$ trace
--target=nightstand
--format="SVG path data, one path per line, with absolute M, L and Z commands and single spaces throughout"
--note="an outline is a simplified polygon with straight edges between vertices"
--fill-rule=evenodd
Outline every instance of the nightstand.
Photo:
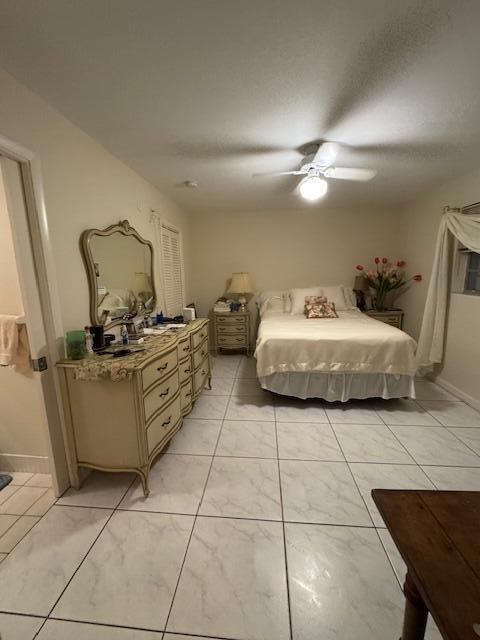
M 213 312 L 214 320 L 214 345 L 215 355 L 220 350 L 235 350 L 242 349 L 246 350 L 247 355 L 250 355 L 250 313 L 248 312 L 239 312 L 219 313 Z
M 403 318 L 404 314 L 403 310 L 399 309 L 393 309 L 391 310 L 378 311 L 374 310 L 368 310 L 364 312 L 369 316 L 377 320 L 381 321 L 397 328 L 402 329 L 403 327 Z

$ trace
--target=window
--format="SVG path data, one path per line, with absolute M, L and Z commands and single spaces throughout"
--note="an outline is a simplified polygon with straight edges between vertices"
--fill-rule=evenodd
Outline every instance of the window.
M 470 295 L 480 295 L 480 253 L 476 253 L 465 246 L 456 238 L 453 246 L 455 247 L 454 256 L 452 278 L 452 292 Z M 461 210 L 464 215 L 480 214 L 480 202 L 466 206 Z
M 469 251 L 466 263 L 466 272 L 465 287 L 464 289 L 465 293 L 473 293 L 480 294 L 480 254 L 473 252 Z
M 164 314 L 173 317 L 177 315 L 181 315 L 184 307 L 184 285 L 182 243 L 180 231 L 166 223 L 161 223 L 161 242 L 162 264 L 162 271 L 164 302 L 165 306 L 164 310 Z

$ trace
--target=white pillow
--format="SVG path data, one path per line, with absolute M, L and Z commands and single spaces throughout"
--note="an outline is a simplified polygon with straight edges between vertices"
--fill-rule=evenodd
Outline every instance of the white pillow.
M 291 313 L 292 305 L 292 304 L 289 291 L 286 291 L 284 295 L 284 312 L 287 313 Z
M 259 311 L 261 317 L 267 310 L 277 312 L 284 312 L 284 307 L 285 291 L 261 291 L 256 296 L 256 301 Z
M 284 313 L 284 303 L 283 298 L 279 297 L 270 297 L 259 306 L 259 315 L 263 316 L 266 311 L 271 311 L 280 313 Z
M 352 288 L 350 287 L 346 287 L 345 285 L 344 290 L 345 300 L 349 309 L 353 309 L 357 310 L 357 301 L 356 296 Z
M 310 296 L 319 296 L 323 295 L 323 291 L 321 287 L 310 287 L 312 288 L 298 289 L 290 289 L 289 295 L 291 302 L 291 308 L 290 313 L 295 315 L 300 314 L 304 314 L 305 301 L 305 297 Z
M 334 303 L 336 310 L 345 310 L 351 305 L 347 305 L 346 300 L 344 293 L 344 288 L 341 284 L 337 286 L 327 286 L 323 287 L 323 295 L 326 297 L 328 301 Z

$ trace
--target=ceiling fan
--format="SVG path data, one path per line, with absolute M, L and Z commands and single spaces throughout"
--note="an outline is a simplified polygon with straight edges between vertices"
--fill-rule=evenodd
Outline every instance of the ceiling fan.
M 376 175 L 377 171 L 368 169 L 336 167 L 332 166 L 338 155 L 340 144 L 332 142 L 325 142 L 310 145 L 304 149 L 305 157 L 299 170 L 281 172 L 254 174 L 254 177 L 292 175 L 305 176 L 298 185 L 301 196 L 308 200 L 314 201 L 324 196 L 328 188 L 327 178 L 358 181 L 369 181 Z

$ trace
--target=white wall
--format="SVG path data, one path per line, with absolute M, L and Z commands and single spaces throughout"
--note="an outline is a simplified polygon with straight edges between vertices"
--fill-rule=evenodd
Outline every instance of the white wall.
M 318 284 L 353 284 L 356 263 L 371 263 L 375 255 L 397 258 L 400 250 L 398 239 L 398 214 L 395 210 L 365 209 L 330 209 L 313 208 L 307 211 L 267 212 L 251 214 L 226 215 L 214 214 L 195 215 L 192 220 L 193 248 L 192 288 L 200 314 L 205 315 L 218 297 L 224 293 L 226 282 L 234 271 L 249 271 L 256 291 L 268 289 L 281 289 Z
M 28 90 L 9 75 L 0 70 L 0 134 L 38 153 L 42 165 L 47 213 L 57 275 L 65 331 L 82 327 L 89 323 L 89 301 L 87 279 L 79 248 L 79 236 L 84 229 L 92 227 L 101 228 L 127 218 L 141 235 L 154 242 L 155 237 L 153 224 L 149 220 L 150 207 L 158 211 L 170 222 L 181 229 L 184 243 L 187 298 L 190 298 L 190 240 L 189 215 L 163 196 L 157 189 L 108 152 L 39 97 Z
M 190 285 L 190 239 L 189 216 L 166 198 L 154 187 L 139 176 L 36 95 L 32 93 L 9 75 L 0 70 L 0 134 L 38 154 L 42 167 L 47 214 L 58 283 L 64 330 L 81 328 L 90 323 L 88 284 L 79 246 L 79 238 L 84 229 L 92 227 L 102 228 L 123 219 L 128 219 L 141 235 L 154 242 L 155 238 L 154 225 L 149 221 L 151 208 L 160 211 L 167 221 L 181 228 L 185 246 L 187 292 Z M 26 403 L 28 380 L 27 376 L 13 382 L 11 387 L 0 385 L 0 410 L 2 418 L 0 425 L 0 453 L 12 453 L 41 456 L 46 454 L 44 438 L 35 419 L 34 405 Z M 1 371 L 3 379 L 13 372 Z
M 405 246 L 405 258 L 416 265 L 415 270 L 424 274 L 424 280 L 420 285 L 412 287 L 405 297 L 406 319 L 406 329 L 417 338 L 420 330 L 426 294 L 430 275 L 437 232 L 444 205 L 461 207 L 480 201 L 480 170 L 474 172 L 448 182 L 411 203 L 402 213 L 401 222 L 402 240 Z M 459 390 L 474 402 L 480 404 L 480 297 L 460 294 L 451 294 L 445 355 L 443 366 L 438 368 L 437 373 L 441 379 Z

